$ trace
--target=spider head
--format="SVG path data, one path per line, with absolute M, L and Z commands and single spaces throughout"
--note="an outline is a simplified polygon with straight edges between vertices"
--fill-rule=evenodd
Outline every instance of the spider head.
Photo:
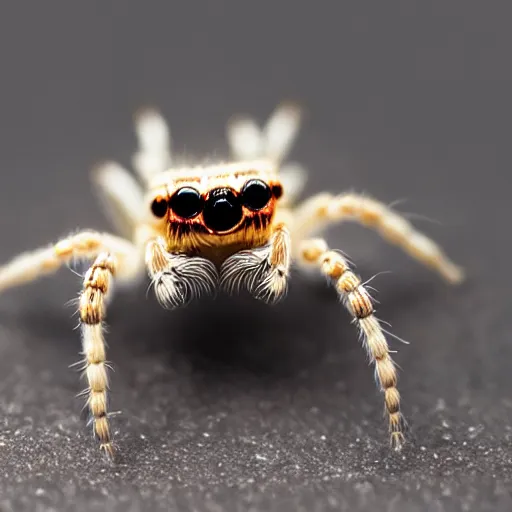
M 169 250 L 191 253 L 208 253 L 213 248 L 230 247 L 234 250 L 255 247 L 266 242 L 270 234 L 270 227 L 274 214 L 276 203 L 282 194 L 282 186 L 278 179 L 273 166 L 267 162 L 245 162 L 205 167 L 191 168 L 168 171 L 156 177 L 150 188 L 150 208 L 154 219 L 164 231 L 168 241 Z

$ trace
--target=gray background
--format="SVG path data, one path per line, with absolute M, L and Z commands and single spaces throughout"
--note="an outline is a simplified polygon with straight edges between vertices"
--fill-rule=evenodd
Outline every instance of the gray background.
M 84 386 L 68 366 L 77 360 L 80 347 L 73 308 L 65 305 L 79 291 L 80 279 L 69 271 L 0 296 L 0 509 L 5 510 L 213 510 L 460 510 L 510 510 L 512 401 L 510 395 L 510 201 L 511 67 L 510 4 L 502 1 L 396 2 L 246 2 L 224 1 L 176 3 L 92 2 L 70 5 L 60 2 L 18 2 L 3 6 L 0 21 L 0 255 L 2 262 L 23 250 L 45 244 L 79 227 L 109 229 L 90 191 L 88 171 L 97 160 L 112 156 L 127 165 L 134 146 L 131 115 L 141 104 L 159 105 L 171 123 L 177 149 L 190 155 L 226 156 L 225 121 L 236 112 L 248 112 L 263 121 L 280 99 L 292 98 L 304 103 L 308 115 L 293 156 L 311 170 L 308 192 L 353 190 L 369 192 L 385 202 L 407 198 L 398 208 L 436 221 L 414 220 L 468 270 L 469 280 L 461 288 L 452 288 L 370 232 L 355 226 L 332 227 L 328 238 L 355 260 L 363 277 L 390 270 L 376 279 L 380 316 L 393 324 L 394 332 L 412 342 L 408 347 L 395 342 L 405 410 L 412 427 L 412 441 L 400 457 L 389 453 L 381 400 L 350 321 L 327 286 L 294 279 L 288 300 L 272 309 L 248 300 L 205 301 L 173 314 L 162 311 L 143 286 L 131 294 L 119 294 L 110 310 L 109 359 L 115 364 L 111 410 L 123 412 L 114 419 L 124 457 L 116 468 L 102 461 L 80 414 L 81 402 L 73 397 Z

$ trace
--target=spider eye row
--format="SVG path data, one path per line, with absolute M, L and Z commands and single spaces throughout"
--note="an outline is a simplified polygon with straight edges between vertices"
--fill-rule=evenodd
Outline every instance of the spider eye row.
M 151 205 L 151 209 L 154 215 L 159 218 L 163 218 L 169 209 L 177 216 L 184 219 L 191 219 L 198 215 L 202 212 L 206 214 L 220 205 L 221 196 L 226 196 L 222 201 L 229 199 L 229 202 L 233 208 L 239 209 L 241 214 L 241 207 L 244 206 L 253 211 L 257 211 L 263 209 L 268 203 L 273 195 L 277 198 L 281 197 L 282 191 L 280 184 L 271 188 L 263 180 L 253 179 L 246 182 L 238 196 L 234 194 L 231 190 L 222 188 L 212 191 L 206 201 L 197 190 L 191 187 L 183 187 L 179 189 L 168 199 L 160 197 L 155 199 Z

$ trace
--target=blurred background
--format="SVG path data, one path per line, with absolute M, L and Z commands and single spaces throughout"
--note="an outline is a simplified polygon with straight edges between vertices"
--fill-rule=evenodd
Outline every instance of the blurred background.
M 73 308 L 65 304 L 77 295 L 81 279 L 69 271 L 0 296 L 0 509 L 5 510 L 246 510 L 396 510 L 510 510 L 512 403 L 510 397 L 510 233 L 511 35 L 509 27 L 512 7 L 504 2 L 453 1 L 327 2 L 233 2 L 142 3 L 124 0 L 71 5 L 65 2 L 13 3 L 3 6 L 0 24 L 0 256 L 2 263 L 21 251 L 47 244 L 78 228 L 110 229 L 91 191 L 88 171 L 99 160 L 111 157 L 128 166 L 135 144 L 131 116 L 142 105 L 158 106 L 170 122 L 175 151 L 198 157 L 226 157 L 225 123 L 234 113 L 248 113 L 263 123 L 279 101 L 292 98 L 305 106 L 305 123 L 291 157 L 311 171 L 306 196 L 322 190 L 366 192 L 387 203 L 404 199 L 397 207 L 468 270 L 469 281 L 453 289 L 369 231 L 350 225 L 329 229 L 329 241 L 349 254 L 363 277 L 390 270 L 372 282 L 379 291 L 379 315 L 412 345 L 395 344 L 405 411 L 412 427 L 410 445 L 400 456 L 389 453 L 381 399 L 350 320 L 327 287 L 295 278 L 288 300 L 272 309 L 245 299 L 206 301 L 172 314 L 162 311 L 145 287 L 118 295 L 109 312 L 109 358 L 113 363 L 111 411 L 123 411 L 113 419 L 124 460 L 114 469 L 101 460 L 74 395 L 84 386 L 68 366 L 77 360 L 80 345 Z

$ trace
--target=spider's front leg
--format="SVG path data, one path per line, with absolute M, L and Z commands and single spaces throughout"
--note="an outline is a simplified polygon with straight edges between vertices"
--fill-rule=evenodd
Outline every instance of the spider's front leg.
M 89 385 L 83 394 L 87 396 L 87 404 L 91 413 L 94 432 L 101 444 L 101 448 L 111 457 L 114 453 L 107 414 L 107 392 L 108 384 L 103 323 L 106 311 L 106 301 L 111 288 L 112 277 L 116 272 L 118 279 L 128 282 L 135 278 L 143 267 L 140 252 L 136 246 L 128 241 L 110 234 L 91 231 L 83 231 L 63 239 L 51 246 L 24 253 L 15 258 L 0 268 L 0 291 L 25 284 L 40 277 L 55 272 L 63 265 L 71 263 L 74 259 L 85 259 L 94 261 L 85 276 L 79 303 L 84 361 L 83 368 Z
M 374 313 L 374 309 L 371 297 L 359 278 L 353 273 L 344 257 L 339 253 L 329 249 L 325 241 L 321 239 L 311 239 L 303 242 L 300 249 L 300 256 L 305 263 L 314 264 L 320 267 L 321 273 L 332 280 L 346 307 L 360 328 L 364 344 L 371 361 L 375 364 L 375 374 L 377 382 L 384 395 L 385 405 L 389 421 L 389 427 L 391 435 L 391 445 L 399 451 L 404 441 L 403 430 L 405 422 L 400 411 L 400 395 L 397 388 L 397 373 L 395 364 L 391 357 L 389 347 L 379 322 Z
M 88 387 L 84 392 L 87 396 L 87 403 L 92 417 L 93 431 L 100 443 L 100 447 L 112 459 L 114 455 L 114 450 L 107 413 L 107 399 L 108 381 L 106 355 L 103 323 L 106 311 L 106 298 L 117 266 L 115 258 L 110 253 L 102 253 L 96 259 L 85 275 L 79 308 L 81 323 L 84 363 L 84 370 L 88 383 Z
M 233 293 L 244 287 L 256 298 L 270 303 L 274 303 L 281 299 L 286 293 L 291 260 L 290 234 L 286 226 L 282 223 L 275 226 L 273 233 L 268 244 L 255 249 L 241 251 L 228 258 L 221 266 L 221 286 L 229 293 Z
M 193 299 L 203 295 L 215 293 L 219 279 L 217 269 L 213 263 L 205 258 L 188 256 L 184 254 L 168 252 L 164 238 L 159 237 L 148 242 L 146 248 L 146 264 L 155 292 L 158 301 L 165 309 L 173 309 L 187 305 Z

